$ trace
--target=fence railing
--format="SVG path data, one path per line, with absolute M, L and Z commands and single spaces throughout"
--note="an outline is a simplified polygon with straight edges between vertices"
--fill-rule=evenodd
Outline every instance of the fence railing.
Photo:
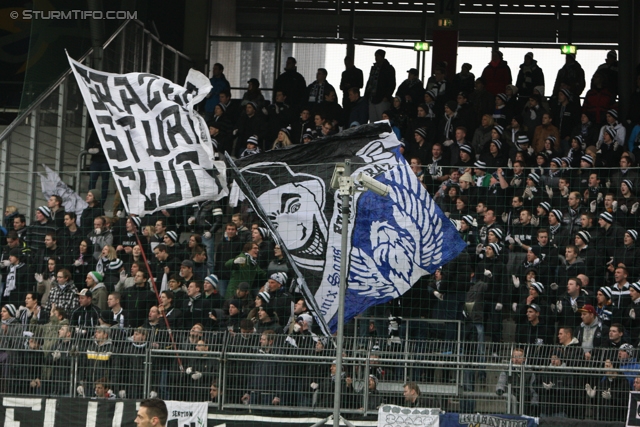
M 86 156 L 85 145 L 91 131 L 91 125 L 84 102 L 70 68 L 48 90 L 43 93 L 7 127 L 0 127 L 0 205 L 5 206 L 9 201 L 30 219 L 37 201 L 42 197 L 36 173 L 43 171 L 42 165 L 46 165 L 58 172 L 65 183 L 78 191 L 86 190 L 87 180 L 82 180 L 78 172 L 85 168 Z M 103 46 L 103 71 L 115 73 L 146 72 L 165 77 L 176 82 L 184 81 L 191 64 L 190 58 L 162 42 L 145 28 L 143 22 L 136 20 L 128 20 L 122 24 Z M 89 50 L 79 61 L 86 64 L 93 50 Z
M 11 327 L 0 336 L 0 393 L 18 395 L 99 397 L 103 388 L 116 398 L 140 399 L 150 395 L 172 400 L 205 401 L 221 409 L 324 413 L 332 411 L 334 380 L 342 381 L 343 398 L 341 403 L 343 412 L 363 415 L 375 413 L 380 403 L 407 405 L 403 394 L 406 383 L 415 382 L 421 390 L 419 405 L 455 412 L 541 415 L 619 421 L 624 419 L 629 392 L 640 368 L 632 354 L 614 349 L 594 349 L 588 361 L 580 346 L 492 344 L 495 355 L 487 356 L 479 351 L 481 342 L 402 340 L 375 347 L 372 339 L 345 338 L 344 371 L 335 373 L 333 341 L 306 334 L 279 335 L 190 331 L 169 331 L 161 329 L 110 329 L 80 330 L 66 325 Z

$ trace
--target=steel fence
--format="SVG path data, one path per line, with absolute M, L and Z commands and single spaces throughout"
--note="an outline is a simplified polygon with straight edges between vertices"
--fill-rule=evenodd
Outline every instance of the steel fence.
M 0 342 L 1 394 L 38 396 L 107 397 L 139 399 L 149 396 L 186 401 L 208 401 L 219 409 L 323 413 L 332 411 L 335 380 L 342 382 L 342 412 L 354 414 L 374 414 L 380 404 L 412 405 L 403 395 L 406 384 L 416 383 L 420 391 L 420 405 L 454 412 L 522 414 L 618 421 L 624 418 L 629 393 L 640 370 L 633 353 L 606 348 L 592 350 L 588 359 L 580 346 L 492 344 L 493 355 L 484 354 L 484 343 L 465 341 L 400 340 L 380 348 L 373 339 L 364 340 L 360 337 L 345 337 L 343 372 L 335 372 L 335 341 L 308 334 L 277 335 L 268 333 L 204 332 L 197 328 L 189 330 L 98 328 L 94 330 L 78 330 L 64 324 L 12 328 L 3 334 Z
M 27 109 L 20 114 L 9 126 L 0 128 L 0 205 L 5 206 L 9 200 L 30 220 L 37 202 L 42 196 L 37 173 L 43 171 L 42 165 L 46 165 L 60 174 L 62 180 L 77 192 L 86 191 L 88 180 L 82 178 L 81 172 L 86 168 L 86 141 L 90 137 L 92 129 L 85 105 L 76 82 L 69 69 Z M 176 82 L 184 81 L 191 64 L 190 59 L 170 46 L 164 44 L 146 29 L 141 21 L 127 20 L 103 45 L 104 57 L 102 71 L 120 74 L 143 71 L 165 77 Z M 90 59 L 91 49 L 79 61 L 84 63 Z

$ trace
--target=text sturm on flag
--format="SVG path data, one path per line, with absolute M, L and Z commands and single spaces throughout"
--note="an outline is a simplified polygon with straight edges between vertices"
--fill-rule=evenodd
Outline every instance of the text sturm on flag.
M 205 120 L 194 111 L 194 106 L 206 96 L 212 87 L 205 75 L 194 70 L 190 70 L 184 87 L 158 76 L 146 73 L 112 74 L 91 69 L 69 58 L 70 63 L 94 125 L 124 204 L 129 213 L 143 216 L 164 208 L 177 207 L 204 200 L 218 200 L 227 195 L 224 162 L 214 161 L 214 153 Z

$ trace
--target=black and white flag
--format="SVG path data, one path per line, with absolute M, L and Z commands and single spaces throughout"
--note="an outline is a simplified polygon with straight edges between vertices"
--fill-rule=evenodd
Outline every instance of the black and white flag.
M 193 108 L 204 99 L 211 89 L 209 81 L 201 72 L 190 70 L 184 87 L 158 76 L 146 73 L 112 74 L 91 69 L 69 58 L 70 63 L 111 169 L 114 178 L 128 212 L 137 215 L 149 214 L 161 209 L 181 206 L 204 200 L 218 200 L 227 195 L 224 162 L 214 160 L 214 152 L 205 121 Z
M 354 180 L 361 171 L 390 187 L 388 197 L 382 197 L 370 191 L 353 194 L 349 234 L 345 320 L 349 320 L 371 306 L 383 303 L 400 296 L 410 289 L 418 279 L 454 259 L 466 246 L 453 225 L 437 206 L 411 169 L 399 150 L 399 142 L 387 124 L 379 123 L 347 130 L 335 136 L 281 150 L 275 150 L 241 159 L 236 162 L 242 177 L 233 182 L 230 199 L 232 204 L 246 199 L 272 230 L 279 244 L 287 249 L 308 286 L 303 292 L 312 298 L 311 305 L 323 318 L 332 333 L 337 327 L 338 295 L 340 276 L 342 216 L 340 195 L 330 184 L 335 164 L 350 158 Z

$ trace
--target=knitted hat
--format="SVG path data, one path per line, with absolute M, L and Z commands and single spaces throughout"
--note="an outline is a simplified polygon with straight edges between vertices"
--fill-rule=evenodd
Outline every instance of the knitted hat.
M 533 253 L 537 258 L 541 258 L 542 256 L 542 251 L 540 246 L 534 245 L 529 247 L 529 251 Z
M 253 135 L 248 138 L 246 143 L 248 144 L 252 144 L 257 146 L 258 144 L 258 140 L 257 136 Z
M 581 157 L 581 160 L 586 162 L 590 164 L 592 167 L 594 164 L 594 160 L 592 156 L 587 154 L 586 154 Z
M 138 216 L 131 216 L 130 218 L 132 222 L 136 227 L 136 228 L 140 228 L 142 224 L 141 218 Z
M 572 159 L 569 157 L 562 157 L 561 160 L 566 163 L 568 168 L 571 168 L 571 163 Z
M 571 92 L 567 89 L 560 89 L 560 93 L 563 93 L 567 99 L 567 100 L 571 101 L 572 100 L 572 96 Z
M 96 188 L 97 189 L 92 189 L 87 192 L 93 194 L 95 202 L 96 201 L 100 201 L 101 199 L 101 192 L 100 190 Z
M 437 96 L 436 92 L 433 90 L 429 90 L 425 92 L 427 93 L 426 94 L 430 96 L 434 101 L 436 100 Z
M 109 270 L 118 270 L 123 267 L 123 261 L 120 259 L 117 258 L 115 259 L 109 263 L 109 267 L 108 265 Z
M 498 240 L 502 241 L 504 234 L 503 230 L 502 229 L 497 227 L 492 227 L 494 228 L 491 228 L 487 231 L 493 233 L 498 239 Z
M 556 157 L 552 159 L 551 162 L 557 165 L 558 167 L 562 167 L 562 159 L 557 157 Z
M 617 120 L 618 118 L 618 111 L 614 109 L 609 109 L 606 114 L 608 114 L 610 115 Z
M 584 230 L 580 230 L 576 235 L 578 237 L 588 244 L 591 238 L 591 236 L 589 232 Z
M 37 210 L 41 212 L 45 217 L 50 219 L 52 215 L 51 209 L 46 206 L 39 206 Z
M 99 272 L 95 271 L 91 271 L 89 274 L 96 283 L 101 283 L 103 280 L 103 275 Z
M 562 221 L 563 217 L 563 213 L 561 211 L 557 209 L 553 209 L 550 213 L 553 213 L 555 217 L 559 220 L 557 221 Z
M 270 277 L 271 280 L 273 280 L 282 285 L 286 284 L 286 282 L 288 278 L 287 274 L 283 272 L 279 272 L 272 274 Z
M 582 149 L 584 149 L 584 140 L 582 136 L 581 135 L 577 135 L 572 138 L 574 139 L 578 142 Z
M 602 286 L 604 287 L 600 287 L 598 291 L 602 293 L 608 301 L 612 296 L 612 292 L 610 288 L 606 286 Z
M 616 138 L 617 134 L 617 133 L 616 129 L 610 126 L 609 126 L 605 128 L 605 133 L 609 134 L 612 140 Z
M 504 130 L 503 126 L 499 125 L 494 125 L 493 129 L 497 131 L 499 135 L 502 135 L 504 131 Z
M 540 294 L 544 293 L 544 286 L 542 283 L 538 282 L 532 282 L 531 285 L 532 289 L 533 288 Z
M 280 131 L 284 133 L 289 137 L 291 136 L 290 131 L 291 133 L 291 129 L 288 127 L 284 127 L 286 128 L 281 128 Z
M 474 168 L 481 169 L 481 170 L 485 170 L 487 167 L 485 162 L 479 160 L 474 163 Z
M 462 217 L 462 221 L 464 221 L 470 226 L 472 226 L 474 221 L 473 217 L 470 215 L 466 215 Z
M 608 212 L 602 212 L 599 216 L 599 217 L 608 223 L 612 224 L 614 220 L 613 221 L 613 216 Z
M 551 143 L 555 145 L 557 141 L 557 138 L 553 136 L 549 136 L 545 139 L 548 140 L 551 142 Z
M 215 274 L 211 274 L 206 277 L 205 277 L 204 281 L 210 283 L 213 287 L 215 290 L 216 288 L 217 290 L 219 281 L 217 276 Z
M 634 348 L 632 345 L 628 344 L 623 344 L 617 349 L 620 351 L 625 351 L 631 357 L 633 356 L 634 352 Z
M 269 232 L 267 228 L 263 227 L 258 227 L 257 229 L 260 234 L 262 238 L 263 239 L 267 239 L 269 236 Z
M 237 309 L 241 311 L 242 309 L 242 303 L 240 300 L 236 299 L 233 299 L 229 301 L 229 306 L 232 305 L 236 307 Z
M 467 144 L 462 144 L 464 145 L 459 146 L 459 151 L 465 152 L 469 154 L 470 156 L 472 153 L 472 147 Z
M 374 375 L 370 374 L 369 376 L 370 380 L 371 378 L 374 382 L 377 389 L 378 383 L 378 378 Z
M 501 141 L 497 139 L 494 139 L 490 142 L 494 144 L 495 144 L 498 149 L 501 149 L 502 145 L 502 142 Z
M 296 322 L 302 321 L 306 322 L 309 327 L 312 327 L 313 325 L 313 316 L 310 315 L 312 314 L 306 313 L 302 313 L 296 317 Z
M 215 106 L 218 106 L 223 110 L 221 111 L 226 112 L 227 108 L 227 106 L 226 105 L 222 103 L 219 103 Z
M 527 135 L 518 135 L 516 140 L 516 144 L 519 145 L 523 145 L 531 143 Z
M 414 134 L 416 134 L 420 136 L 424 139 L 426 140 L 427 138 L 427 133 L 425 128 L 421 127 L 419 128 L 417 128 L 414 132 Z
M 313 139 L 313 136 L 311 132 L 311 129 L 306 129 L 304 134 L 302 136 L 303 139 L 307 138 L 312 139 Z M 359 126 L 359 124 L 356 124 L 356 126 Z
M 258 295 L 259 299 L 260 298 L 267 304 L 270 302 L 271 298 L 270 294 L 267 292 L 260 292 Z
M 4 305 L 4 307 L 8 312 L 11 316 L 11 317 L 15 317 L 17 311 L 15 305 L 11 304 L 8 304 Z
M 638 233 L 636 230 L 632 229 L 628 229 L 627 231 L 626 229 L 626 233 L 630 235 L 631 238 L 635 241 L 636 241 L 638 237 Z
M 495 96 L 500 99 L 505 103 L 507 102 L 507 95 L 504 93 L 500 93 Z
M 449 100 L 451 101 L 446 102 L 445 106 L 449 108 L 451 111 L 455 112 L 457 108 L 457 102 L 453 100 Z
M 640 292 L 640 282 L 634 282 L 630 284 L 630 287 L 637 291 L 638 292 Z
M 546 202 L 541 202 L 538 206 L 543 208 L 547 213 L 551 212 L 551 207 L 550 203 L 545 201 Z
M 500 254 L 501 248 L 502 247 L 498 244 L 494 243 L 490 243 L 488 246 L 492 248 L 496 256 Z
M 178 238 L 178 236 L 176 232 L 174 231 L 167 231 L 166 234 L 173 242 L 177 242 Z
M 248 100 L 247 105 L 252 105 L 255 110 L 257 110 L 258 109 L 257 104 L 257 103 L 253 101 L 249 101 Z M 245 107 L 246 109 L 246 106 Z
M 626 184 L 629 189 L 629 190 L 633 190 L 633 182 L 631 181 L 632 180 L 626 179 L 621 182 L 625 184 Z
M 539 184 L 540 178 L 541 177 L 537 174 L 533 172 L 531 172 L 528 176 L 535 184 Z

